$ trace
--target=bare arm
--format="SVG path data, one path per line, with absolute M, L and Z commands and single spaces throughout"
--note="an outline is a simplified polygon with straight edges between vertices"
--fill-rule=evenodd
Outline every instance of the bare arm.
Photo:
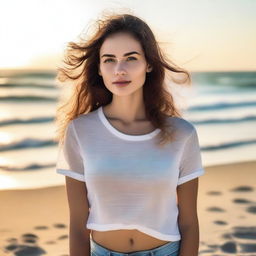
M 69 246 L 70 256 L 90 256 L 90 230 L 86 228 L 86 223 L 88 218 L 89 212 L 89 206 L 87 196 L 87 192 L 86 183 L 76 180 L 66 176 L 66 187 L 69 207 L 70 215 L 69 238 Z
M 179 213 L 178 219 L 179 227 L 181 234 L 181 246 L 179 256 L 198 256 L 199 242 L 199 227 L 197 213 L 197 205 L 198 183 L 198 177 L 178 186 L 177 189 L 177 193 Z

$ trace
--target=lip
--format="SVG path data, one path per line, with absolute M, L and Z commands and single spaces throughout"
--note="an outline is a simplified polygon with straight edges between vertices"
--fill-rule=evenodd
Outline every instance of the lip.
M 119 81 L 114 81 L 113 84 L 120 84 L 125 83 L 123 84 L 128 83 L 132 82 L 131 81 L 121 80 L 117 80 Z

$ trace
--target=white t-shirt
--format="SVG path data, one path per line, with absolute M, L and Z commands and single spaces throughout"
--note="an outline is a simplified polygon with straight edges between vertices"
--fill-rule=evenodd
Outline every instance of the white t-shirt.
M 113 127 L 106 117 L 101 106 L 99 108 L 85 115 L 81 115 L 70 122 L 66 130 L 64 147 L 59 147 L 56 169 L 57 173 L 65 175 L 86 183 L 89 206 L 89 216 L 86 225 L 88 229 L 102 231 L 124 229 L 136 229 L 160 240 L 176 241 L 181 239 L 177 221 L 178 213 L 176 190 L 177 186 L 204 174 L 204 170 L 202 166 L 198 137 L 195 127 L 187 120 L 177 117 L 167 117 L 174 130 L 175 140 L 163 148 L 156 146 L 156 136 L 161 130 L 157 128 L 151 133 L 140 135 L 131 135 L 125 134 Z

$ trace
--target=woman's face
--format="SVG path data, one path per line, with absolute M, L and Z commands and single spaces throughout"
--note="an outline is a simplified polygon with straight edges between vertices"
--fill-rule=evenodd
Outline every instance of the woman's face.
M 104 83 L 108 90 L 115 94 L 120 95 L 129 94 L 133 93 L 139 89 L 142 89 L 146 76 L 146 72 L 150 72 L 151 68 L 147 64 L 144 54 L 144 52 L 139 42 L 130 35 L 129 33 L 120 32 L 110 36 L 106 38 L 101 47 L 99 57 L 100 57 L 99 68 L 99 75 L 101 75 L 103 79 Z M 131 81 L 125 85 L 113 83 L 119 80 L 126 81 Z

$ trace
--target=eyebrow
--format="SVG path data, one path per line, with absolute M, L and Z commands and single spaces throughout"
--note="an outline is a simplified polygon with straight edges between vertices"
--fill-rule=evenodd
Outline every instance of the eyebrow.
M 132 54 L 136 54 L 140 55 L 138 52 L 134 51 L 126 53 L 122 56 L 127 56 Z M 105 54 L 101 56 L 101 58 L 104 57 L 115 57 L 115 55 L 111 54 Z

